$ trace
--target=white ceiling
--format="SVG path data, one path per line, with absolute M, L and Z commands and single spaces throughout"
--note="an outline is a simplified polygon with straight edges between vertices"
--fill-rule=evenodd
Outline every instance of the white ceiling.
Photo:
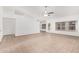
M 59 17 L 71 15 L 76 15 L 77 14 L 78 16 L 79 12 L 79 6 L 48 6 L 48 10 L 47 8 L 48 11 L 53 11 L 54 12 L 54 16 L 57 17 Z M 37 17 L 42 17 L 44 13 L 45 8 L 43 7 L 45 6 L 26 6 L 24 7 L 27 11 L 28 9 L 28 12 L 33 13 L 31 14 Z M 52 16 L 53 16 L 53 15 L 52 14 Z
M 60 17 L 61 16 L 66 16 L 71 15 L 75 15 L 79 14 L 79 7 L 77 6 L 60 6 L 56 7 L 56 14 L 55 15 Z

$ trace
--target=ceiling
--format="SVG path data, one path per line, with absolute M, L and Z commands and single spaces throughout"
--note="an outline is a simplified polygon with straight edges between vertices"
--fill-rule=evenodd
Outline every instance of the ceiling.
M 57 6 L 55 10 L 56 14 L 55 15 L 59 17 L 61 16 L 65 16 L 74 15 L 78 15 L 79 13 L 79 7 L 77 6 Z
M 55 13 L 51 16 L 60 17 L 72 15 L 78 15 L 79 13 L 79 6 L 48 6 L 47 10 L 49 11 L 53 11 Z M 45 8 L 44 6 L 26 6 L 23 8 L 29 11 L 27 12 L 29 12 L 33 15 L 37 17 L 43 17 L 44 12 Z

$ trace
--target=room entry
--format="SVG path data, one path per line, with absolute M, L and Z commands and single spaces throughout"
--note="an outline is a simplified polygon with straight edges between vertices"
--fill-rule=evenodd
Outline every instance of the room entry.
M 42 32 L 46 32 L 47 25 L 46 20 L 42 20 L 44 21 L 40 21 L 40 31 Z
M 46 24 L 42 24 L 42 28 L 45 32 L 46 28 Z
M 40 31 L 42 32 L 46 32 L 46 24 L 41 24 L 40 27 L 41 25 Z

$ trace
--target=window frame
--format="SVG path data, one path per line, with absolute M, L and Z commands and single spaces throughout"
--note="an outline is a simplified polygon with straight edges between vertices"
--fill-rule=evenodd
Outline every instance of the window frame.
M 55 29 L 59 31 L 76 31 L 76 22 L 78 21 L 65 21 L 61 22 L 56 22 L 55 25 Z M 71 24 L 70 25 L 70 23 L 71 23 Z M 71 28 L 70 29 L 70 27 L 71 27 Z

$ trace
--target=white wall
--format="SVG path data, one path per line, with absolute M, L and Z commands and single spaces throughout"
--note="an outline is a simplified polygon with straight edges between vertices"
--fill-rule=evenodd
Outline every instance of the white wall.
M 0 36 L 2 33 L 2 7 L 0 7 Z
M 53 20 L 51 25 L 52 29 L 50 32 L 50 33 L 54 33 L 67 35 L 78 36 L 79 36 L 79 19 L 78 15 L 71 15 L 73 16 L 68 16 L 57 18 L 51 20 Z M 69 32 L 71 31 L 59 31 L 55 30 L 55 23 L 58 22 L 69 21 L 73 21 L 73 20 L 77 21 L 76 28 L 78 30 L 71 32 L 73 31 Z M 51 22 L 51 21 L 50 20 L 50 22 Z
M 16 36 L 21 35 L 26 35 L 30 34 L 39 33 L 39 23 L 35 20 L 32 18 L 28 16 L 26 17 L 22 16 L 21 18 L 21 16 L 17 16 L 16 21 Z
M 14 9 L 13 8 L 8 6 L 9 7 L 5 6 L 1 8 L 3 8 L 3 14 L 2 18 L 3 24 L 3 35 L 15 34 L 15 29 L 16 21 L 14 13 Z
M 0 12 L 2 12 L 2 14 L 0 14 L 1 15 L 1 18 L 2 20 L 0 20 L 1 23 L 0 24 L 2 23 L 2 25 L 0 27 L 3 26 L 2 29 L 4 30 L 2 31 L 2 35 L 9 35 L 9 34 L 15 34 L 16 36 L 19 36 L 19 35 L 28 35 L 29 34 L 39 33 L 40 32 L 40 27 L 39 27 L 40 26 L 39 23 L 36 18 L 33 17 L 34 16 L 33 14 L 27 11 L 27 9 L 24 10 L 23 8 L 20 7 L 10 7 L 10 6 L 5 6 L 5 7 L 2 7 L 2 9 L 0 9 Z M 1 11 L 1 10 L 3 10 Z M 1 21 L 2 21 L 2 22 Z M 1 33 L 1 32 L 0 32 Z
M 26 13 L 28 12 L 26 9 L 26 12 L 23 12 L 22 8 L 20 11 L 22 14 L 18 14 L 16 15 L 15 13 L 16 17 L 16 36 L 22 35 L 26 35 L 31 34 L 40 33 L 40 24 L 37 20 L 37 19 L 32 17 L 31 15 L 34 15 L 32 14 L 30 15 Z M 19 11 L 19 10 L 18 9 L 18 11 Z
M 12 18 L 8 17 L 10 18 L 6 17 L 4 18 L 3 19 L 3 35 L 15 34 L 15 26 L 16 24 L 15 21 L 16 23 L 15 18 Z
M 3 29 L 2 26 L 3 28 L 2 21 L 2 13 L 3 11 L 1 6 L 0 9 L 0 42 L 3 36 Z

